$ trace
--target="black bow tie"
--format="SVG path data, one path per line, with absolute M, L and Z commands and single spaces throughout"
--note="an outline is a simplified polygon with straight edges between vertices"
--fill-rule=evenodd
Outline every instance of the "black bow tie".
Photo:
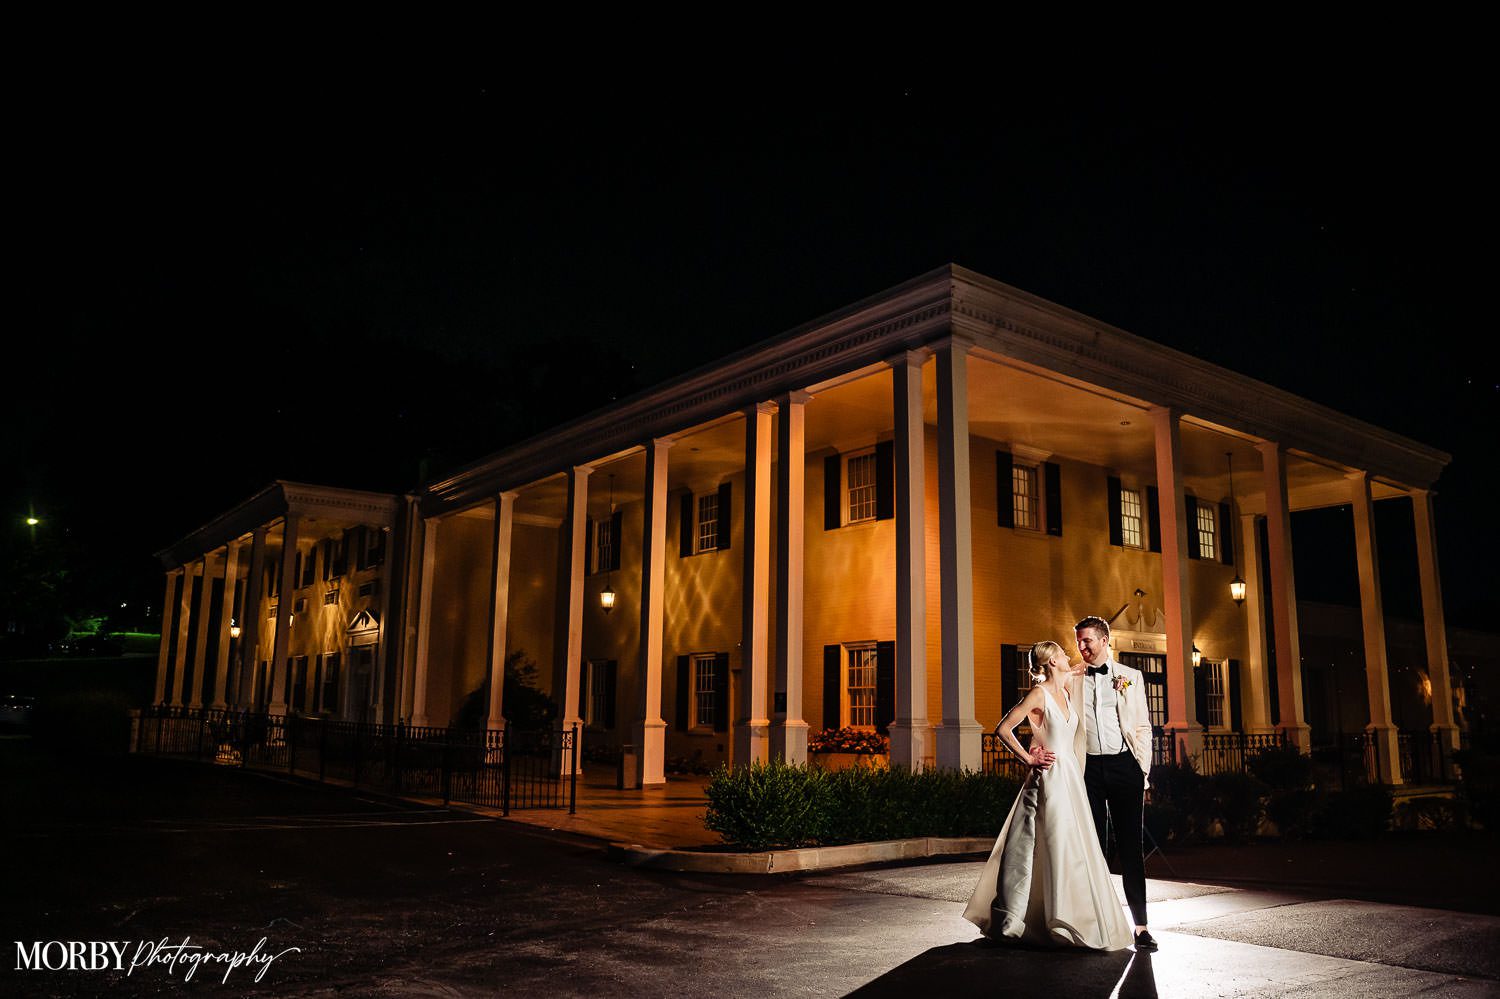
M 1102 675 L 1108 672 L 1108 665 L 1102 665 L 1095 667 L 1087 667 L 1087 673 L 1090 675 Z

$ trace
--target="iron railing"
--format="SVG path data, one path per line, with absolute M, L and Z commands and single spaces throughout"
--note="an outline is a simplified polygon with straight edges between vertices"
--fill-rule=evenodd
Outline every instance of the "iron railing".
M 189 758 L 249 768 L 281 770 L 322 781 L 384 790 L 404 796 L 425 797 L 500 809 L 557 808 L 576 813 L 579 734 L 577 725 L 569 729 L 471 731 L 448 728 L 344 722 L 331 719 L 242 711 L 155 706 L 141 712 L 136 747 L 141 753 Z

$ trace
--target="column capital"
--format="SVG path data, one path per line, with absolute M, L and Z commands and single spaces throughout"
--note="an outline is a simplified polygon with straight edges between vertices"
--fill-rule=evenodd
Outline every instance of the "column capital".
M 896 368 L 907 365 L 921 367 L 933 352 L 928 346 L 904 350 L 885 359 L 885 363 L 892 368 Z
M 775 413 L 776 409 L 775 403 L 770 400 L 766 400 L 753 403 L 746 406 L 742 409 L 742 413 L 748 418 L 753 418 L 759 415 L 771 415 Z
M 496 500 L 509 500 L 513 501 L 517 499 L 519 495 L 519 490 L 513 489 L 509 490 L 502 490 L 495 495 Z
M 934 352 L 946 350 L 950 350 L 961 353 L 966 353 L 976 345 L 975 339 L 965 333 L 951 332 L 943 336 L 929 342 L 924 346 Z
M 1277 441 L 1263 440 L 1255 442 L 1254 446 L 1264 455 L 1272 455 L 1283 456 L 1287 453 L 1284 445 Z
M 789 405 L 804 405 L 813 398 L 812 394 L 800 389 L 793 389 L 776 397 L 775 401 L 779 409 Z
M 595 464 L 591 463 L 582 463 L 573 465 L 569 469 L 569 475 L 575 475 L 580 474 L 587 476 L 595 470 Z
M 644 451 L 649 451 L 653 448 L 669 449 L 678 442 L 678 438 L 674 435 L 664 435 L 651 438 L 644 441 L 640 445 Z
M 1168 405 L 1152 405 L 1147 408 L 1147 412 L 1154 418 L 1160 420 L 1180 420 L 1185 413 L 1180 407 Z

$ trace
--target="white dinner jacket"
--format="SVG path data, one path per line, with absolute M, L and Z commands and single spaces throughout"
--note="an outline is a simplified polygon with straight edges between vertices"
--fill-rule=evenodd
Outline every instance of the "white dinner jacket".
M 1116 699 L 1121 732 L 1126 745 L 1136 759 L 1143 773 L 1143 787 L 1149 787 L 1149 772 L 1151 767 L 1153 734 L 1144 686 L 1144 677 L 1140 671 L 1111 659 L 1107 664 L 1110 673 L 1095 678 L 1095 682 L 1107 678 L 1111 683 L 1115 677 L 1124 677 L 1130 684 Z M 1075 736 L 1075 750 L 1077 757 L 1087 766 L 1087 732 L 1093 727 L 1093 716 L 1086 699 L 1086 675 L 1080 672 L 1070 686 L 1072 704 L 1083 711 L 1083 723 L 1078 726 Z

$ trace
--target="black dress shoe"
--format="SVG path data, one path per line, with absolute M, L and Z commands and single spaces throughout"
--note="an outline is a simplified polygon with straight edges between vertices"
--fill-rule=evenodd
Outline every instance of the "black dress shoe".
M 1158 950 L 1158 944 L 1148 931 L 1144 930 L 1135 935 L 1135 947 L 1137 951 L 1145 951 L 1154 952 Z

